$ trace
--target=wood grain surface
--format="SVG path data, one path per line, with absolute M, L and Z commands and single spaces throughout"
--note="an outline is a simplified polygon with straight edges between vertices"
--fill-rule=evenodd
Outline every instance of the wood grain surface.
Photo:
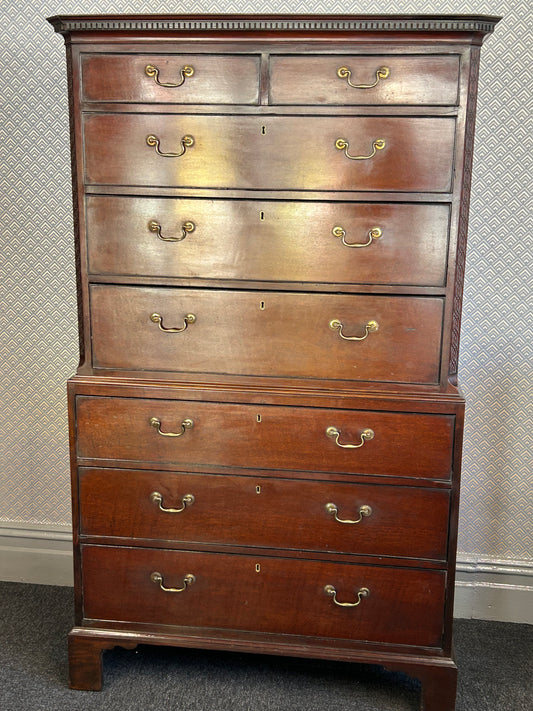
M 120 54 L 90 54 L 83 57 L 81 69 L 83 99 L 87 101 L 186 104 L 256 104 L 259 97 L 259 56 L 238 56 L 214 54 L 168 54 L 136 55 Z M 150 65 L 158 69 L 158 80 L 162 83 L 181 83 L 183 76 L 180 71 L 184 67 L 191 67 L 194 72 L 191 77 L 187 76 L 180 87 L 162 87 L 144 70 Z
M 449 509 L 449 492 L 445 490 L 379 485 L 355 484 L 246 476 L 197 474 L 130 470 L 81 468 L 79 472 L 81 521 L 80 530 L 83 535 L 210 543 L 283 549 L 328 551 L 439 560 L 445 560 Z M 332 502 L 337 508 L 337 518 L 354 521 L 360 519 L 361 506 L 370 507 L 371 513 L 356 523 L 340 523 L 325 507 Z M 162 511 L 159 507 L 181 509 L 186 494 L 191 494 L 195 500 L 178 513 Z M 151 498 L 152 492 L 158 492 L 162 499 L 155 501 Z
M 415 104 L 420 105 L 455 105 L 458 100 L 459 56 L 379 55 L 358 55 L 271 56 L 270 96 L 272 104 L 393 105 Z M 346 78 L 339 77 L 337 73 L 342 66 L 350 71 L 349 81 L 356 86 L 368 86 L 376 82 L 376 71 L 385 66 L 389 71 L 388 76 L 381 78 L 374 87 L 361 89 L 350 87 Z
M 440 647 L 442 638 L 442 615 L 445 591 L 445 573 L 437 571 L 371 566 L 345 565 L 319 561 L 159 550 L 100 546 L 82 546 L 82 563 L 84 571 L 84 604 L 86 617 L 167 625 L 248 630 L 273 633 L 356 639 L 379 642 Z M 325 585 L 334 585 L 339 602 L 355 602 L 359 589 L 366 588 L 371 592 L 356 608 L 338 607 L 324 591 Z M 165 593 L 150 577 L 153 572 L 160 572 L 165 587 L 182 587 L 185 575 L 193 574 L 196 580 L 182 593 Z
M 157 186 L 312 190 L 330 190 L 413 191 L 444 193 L 451 191 L 455 126 L 455 118 L 367 117 L 306 117 L 305 121 L 295 117 L 221 116 L 93 113 L 84 117 L 85 174 L 87 185 Z M 148 135 L 155 135 L 160 141 L 160 152 L 179 153 L 183 136 L 193 136 L 194 144 L 180 157 L 163 157 L 145 142 Z M 349 142 L 349 155 L 369 156 L 375 139 L 383 139 L 387 145 L 368 160 L 351 160 L 334 145 L 340 137 Z
M 304 470 L 450 479 L 454 418 L 446 415 L 396 413 L 305 408 L 129 398 L 81 397 L 77 397 L 77 455 L 81 458 L 173 463 L 181 465 L 191 463 L 260 469 Z M 362 431 L 369 428 L 374 431 L 374 438 L 357 449 L 344 449 L 325 433 L 331 425 L 341 430 L 340 443 L 360 444 Z M 195 425 L 178 438 L 161 436 L 150 424 L 151 417 L 159 418 L 162 432 L 179 432 L 184 419 L 192 419 Z
M 437 383 L 439 379 L 440 353 L 443 304 L 442 298 L 279 293 L 93 285 L 91 291 L 93 365 L 98 368 L 229 373 L 235 374 L 398 382 Z M 365 336 L 367 322 L 376 321 L 380 327 L 361 341 L 346 341 L 329 323 L 336 319 L 343 324 L 343 336 L 360 338 Z M 165 332 L 150 318 L 153 313 L 161 315 L 163 328 L 182 328 L 186 314 L 193 314 L 197 320 L 180 333 Z
M 306 284 L 318 283 L 336 285 L 363 284 L 445 286 L 449 220 L 449 206 L 436 204 L 406 204 L 253 200 L 230 200 L 220 199 L 88 196 L 86 206 L 89 271 L 93 274 L 114 275 L 252 280 Z M 370 230 L 378 227 L 383 235 L 365 247 L 348 247 L 331 232 L 337 226 L 343 227 L 347 244 L 367 244 Z M 159 223 L 161 236 L 166 239 L 180 239 L 183 235 L 183 224 L 192 222 L 195 229 L 179 242 L 164 241 L 147 226 L 152 220 Z

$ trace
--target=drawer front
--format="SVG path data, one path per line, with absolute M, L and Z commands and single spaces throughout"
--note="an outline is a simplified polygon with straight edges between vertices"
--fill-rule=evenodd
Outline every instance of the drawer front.
M 86 183 L 150 186 L 319 190 L 348 190 L 446 192 L 451 191 L 455 124 L 455 118 L 311 117 L 291 117 L 89 114 L 84 121 Z M 336 146 L 337 139 L 344 139 L 349 145 L 340 151 Z M 385 147 L 379 150 L 372 145 L 379 139 L 385 141 Z M 183 137 L 192 137 L 194 144 L 187 146 L 182 143 Z M 367 159 L 351 160 L 344 151 L 353 157 L 373 155 Z M 157 140 L 157 145 L 148 145 L 147 136 Z M 157 151 L 179 155 L 174 157 L 158 155 Z
M 272 56 L 271 61 L 271 102 L 275 104 L 392 105 L 454 105 L 458 103 L 459 56 L 400 55 L 323 55 L 307 56 Z
M 294 281 L 300 283 L 343 284 L 352 283 L 445 286 L 449 222 L 448 205 L 263 201 L 140 198 L 89 196 L 86 203 L 89 270 L 94 274 L 270 281 Z
M 80 532 L 88 535 L 198 542 L 286 549 L 294 549 L 445 560 L 450 492 L 436 489 L 278 479 L 262 477 L 80 468 Z
M 336 410 L 317 408 L 252 405 L 150 399 L 77 396 L 77 455 L 82 458 L 169 463 L 180 466 L 191 464 L 260 469 L 302 470 L 449 479 L 451 475 L 454 417 L 445 415 Z M 338 443 L 364 444 L 355 450 L 340 447 L 329 427 L 339 430 Z M 158 419 L 161 433 L 184 433 L 177 438 L 161 435 L 152 419 Z M 373 439 L 363 440 L 362 431 L 373 430 Z M 193 420 L 193 427 L 181 426 L 187 420 Z
M 93 285 L 90 292 L 91 301 L 93 366 L 99 368 L 217 373 L 437 384 L 439 377 L 443 299 L 434 297 L 370 296 L 227 291 Z M 162 328 L 184 329 L 179 332 L 165 332 Z M 341 329 L 330 326 L 332 322 L 343 324 Z
M 259 56 L 245 56 L 190 54 L 177 55 L 90 54 L 82 56 L 82 96 L 85 101 L 188 104 L 257 104 L 259 93 Z M 172 84 L 180 86 L 162 86 L 165 84 Z
M 440 647 L 445 591 L 445 573 L 440 571 L 415 570 L 288 559 L 161 550 L 82 546 L 84 618 L 194 627 L 226 629 L 359 640 L 386 643 Z M 335 604 L 334 597 L 326 592 L 326 585 L 334 588 L 338 602 L 361 602 L 357 607 L 341 607 Z M 181 592 L 165 592 L 159 585 L 169 588 L 186 588 Z M 184 586 L 186 575 L 194 575 L 194 582 Z M 358 594 L 362 589 L 369 590 L 369 595 Z M 152 579 L 154 572 L 161 577 Z

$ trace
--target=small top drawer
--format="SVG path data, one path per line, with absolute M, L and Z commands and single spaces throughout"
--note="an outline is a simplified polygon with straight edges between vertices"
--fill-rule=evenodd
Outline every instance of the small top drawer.
M 191 104 L 257 104 L 259 94 L 259 57 L 251 56 L 194 54 L 174 55 L 90 54 L 84 56 L 81 63 L 82 83 L 82 99 L 86 101 Z
M 458 99 L 459 55 L 441 56 L 411 55 L 407 56 L 387 55 L 378 56 L 372 55 L 325 55 L 309 56 L 276 56 L 271 58 L 271 87 L 270 96 L 272 104 L 381 105 L 457 105 Z

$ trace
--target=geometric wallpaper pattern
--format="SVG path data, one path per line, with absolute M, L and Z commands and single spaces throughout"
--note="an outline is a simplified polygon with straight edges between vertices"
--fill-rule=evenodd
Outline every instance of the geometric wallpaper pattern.
M 274 0 L 171 2 L 122 0 L 58 0 L 35 3 L 30 0 L 2 0 L 0 14 L 0 524 L 70 525 L 70 512 L 65 381 L 74 371 L 78 360 L 65 51 L 62 38 L 55 34 L 44 18 L 55 14 L 199 12 L 346 13 L 450 13 L 504 15 L 482 50 L 459 375 L 467 403 L 459 541 L 459 554 L 498 559 L 533 560 L 533 295 L 533 189 L 533 97 L 530 82 L 532 19 L 528 0 L 469 1 L 405 1 L 375 0 L 356 4 L 334 1 L 283 2 Z

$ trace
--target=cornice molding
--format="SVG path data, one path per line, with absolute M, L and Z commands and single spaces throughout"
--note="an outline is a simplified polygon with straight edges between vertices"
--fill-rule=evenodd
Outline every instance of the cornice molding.
M 254 31 L 319 32 L 345 32 L 406 31 L 489 33 L 493 31 L 500 17 L 476 16 L 314 16 L 227 16 L 223 15 L 201 16 L 119 16 L 58 16 L 47 18 L 57 32 L 64 34 L 72 32 L 98 31 L 157 32 L 180 31 L 204 32 L 217 31 L 245 32 Z

